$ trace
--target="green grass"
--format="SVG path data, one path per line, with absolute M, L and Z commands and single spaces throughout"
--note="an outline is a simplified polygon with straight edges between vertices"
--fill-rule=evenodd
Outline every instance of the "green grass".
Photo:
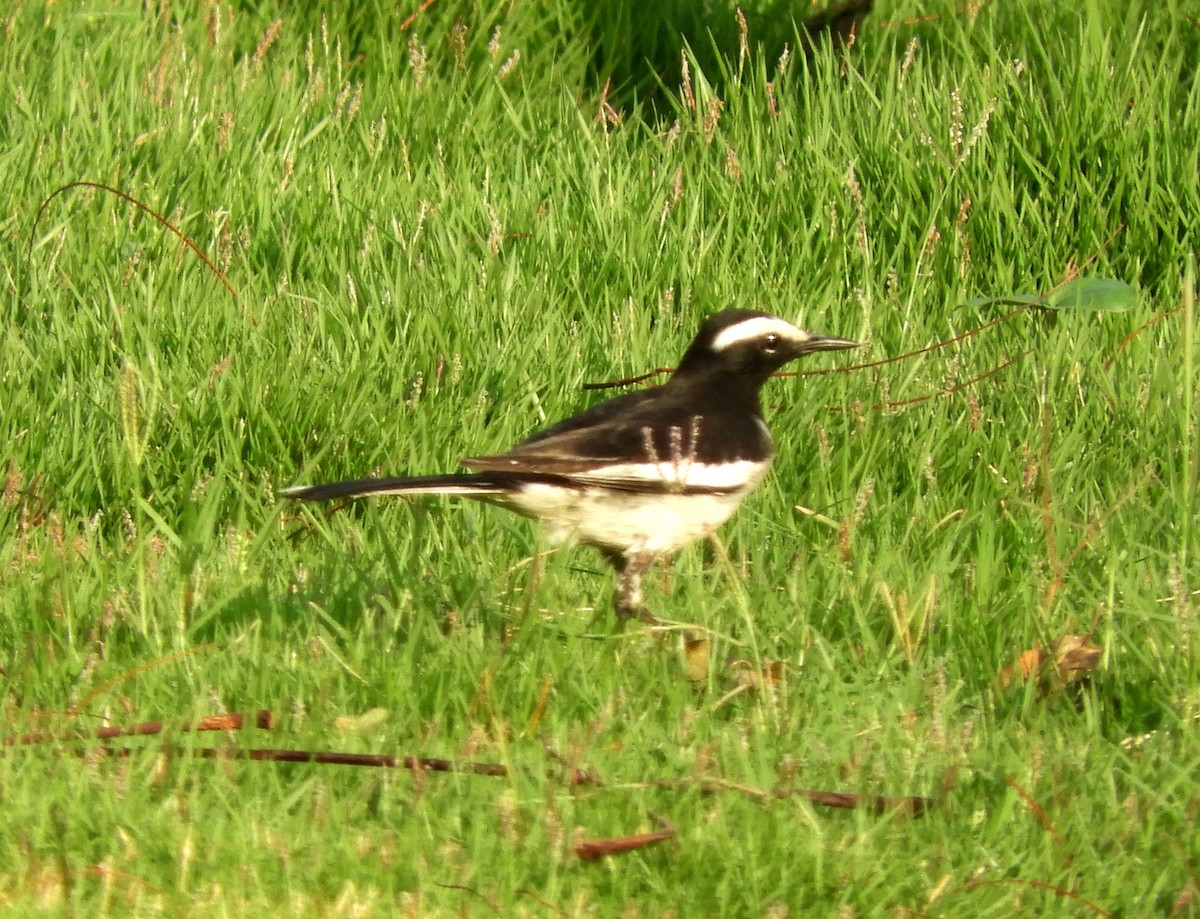
M 5 195 L 0 394 L 8 480 L 0 507 L 0 686 L 5 736 L 271 708 L 280 724 L 273 733 L 166 734 L 182 748 L 270 746 L 467 758 L 508 764 L 509 779 L 162 756 L 160 740 L 133 740 L 124 759 L 66 740 L 0 752 L 0 905 L 11 915 L 663 915 L 1094 915 L 1187 915 L 1200 891 L 1196 832 L 1200 635 L 1197 623 L 1195 241 L 1200 238 L 1200 29 L 1181 3 L 990 4 L 971 17 L 950 5 L 881 4 L 848 56 L 732 61 L 723 73 L 691 71 L 694 111 L 670 79 L 674 110 L 604 124 L 588 37 L 606 29 L 566 0 L 475 7 L 443 0 L 400 31 L 412 4 L 323 19 L 273 4 L 24 4 L 0 19 L 0 169 Z M 674 363 L 705 314 L 733 304 L 778 312 L 820 332 L 864 339 L 864 361 L 922 349 L 1000 316 L 965 301 L 1049 289 L 1091 256 L 1085 272 L 1134 284 L 1139 304 L 1127 314 L 1028 312 L 947 348 L 857 373 L 772 381 L 765 396 L 780 452 L 772 475 L 720 535 L 732 564 L 707 545 L 684 550 L 648 580 L 656 613 L 711 630 L 709 678 L 690 683 L 677 645 L 609 626 L 610 575 L 588 550 L 562 550 L 530 566 L 542 548 L 530 524 L 485 507 L 433 501 L 364 503 L 328 518 L 277 500 L 283 485 L 379 472 L 432 472 L 506 445 L 591 401 L 580 385 Z M 1063 634 L 1088 634 L 1103 654 L 1080 693 L 998 688 L 1000 669 Z M 924 819 L 816 809 L 800 797 L 760 798 L 731 786 L 936 797 Z M 38 203 L 72 179 L 108 181 L 168 215 L 224 268 L 238 298 L 158 225 L 114 197 L 80 189 L 53 200 L 31 239 Z M 678 839 L 594 865 L 576 860 L 574 841 L 652 830 L 655 812 L 678 826 Z M 741 693 L 732 659 L 785 664 L 777 685 Z M 572 788 L 558 756 L 596 773 L 605 785 Z M 377 708 L 387 722 L 356 734 L 336 721 Z M 1122 349 L 1123 339 L 1153 315 L 1183 306 Z

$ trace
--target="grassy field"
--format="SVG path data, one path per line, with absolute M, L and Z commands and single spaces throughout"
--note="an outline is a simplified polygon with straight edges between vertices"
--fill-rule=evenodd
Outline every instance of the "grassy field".
M 748 7 L 748 54 L 731 47 L 722 72 L 677 62 L 650 109 L 653 73 L 604 93 L 595 36 L 615 34 L 623 4 L 544 3 L 434 3 L 405 26 L 416 0 L 323 17 L 289 3 L 18 3 L 0 17 L 0 228 L 4 229 L 0 398 L 6 480 L 0 505 L 0 702 L 4 737 L 49 731 L 56 739 L 0 749 L 0 905 L 6 915 L 1002 916 L 1193 915 L 1200 907 L 1200 662 L 1195 244 L 1200 237 L 1200 25 L 1182 0 L 1120 4 L 880 2 L 847 55 L 762 52 Z M 280 500 L 282 486 L 365 474 L 446 471 L 462 456 L 495 451 L 600 397 L 581 386 L 674 364 L 704 316 L 731 304 L 768 310 L 817 331 L 866 341 L 861 353 L 815 357 L 801 369 L 830 369 L 922 352 L 864 370 L 771 381 L 765 395 L 779 450 L 774 471 L 714 544 L 688 548 L 651 574 L 648 603 L 680 628 L 663 639 L 612 624 L 610 574 L 590 550 L 546 551 L 530 524 L 486 507 L 443 501 L 363 503 L 328 516 Z M 435 757 L 506 765 L 507 777 L 238 760 L 260 747 Z M 1076 274 L 1126 281 L 1137 293 L 1130 311 L 1028 309 L 944 347 L 923 351 L 1013 311 L 995 298 L 1049 291 Z M 212 256 L 237 296 L 162 227 L 114 195 L 76 188 L 37 208 L 56 187 L 81 178 L 115 185 L 168 217 Z M 926 815 L 816 807 L 799 789 L 935 798 Z M 678 834 L 662 844 L 588 864 L 576 844 L 656 830 L 662 817 Z M 1062 646 L 1077 635 L 1086 679 L 1063 681 L 1051 662 L 1025 680 L 1010 665 Z M 273 731 L 183 732 L 203 716 L 271 710 Z M 111 740 L 107 756 L 95 730 L 163 720 L 162 736 Z

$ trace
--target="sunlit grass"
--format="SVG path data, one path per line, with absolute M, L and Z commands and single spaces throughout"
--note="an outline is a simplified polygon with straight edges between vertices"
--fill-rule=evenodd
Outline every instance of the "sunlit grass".
M 1088 914 L 1075 895 L 1117 915 L 1187 913 L 1199 853 L 1193 828 L 1200 674 L 1196 617 L 1194 253 L 1200 227 L 1198 52 L 1200 33 L 1178 4 L 1051 10 L 1032 3 L 936 8 L 881 9 L 846 56 L 751 58 L 723 75 L 690 68 L 673 113 L 606 110 L 591 76 L 585 15 L 560 2 L 476 9 L 440 2 L 400 31 L 409 8 L 323 19 L 286 8 L 55 6 L 6 14 L 3 47 L 4 335 L 0 340 L 6 482 L 0 507 L 0 670 L 6 735 L 166 720 L 168 732 L 112 759 L 65 740 L 0 755 L 0 904 L 13 913 L 521 914 L 614 915 L 875 915 L 902 908 L 933 915 Z M 947 347 L 861 371 L 771 381 L 764 395 L 779 451 L 774 471 L 713 546 L 685 549 L 649 577 L 654 612 L 707 634 L 707 675 L 690 679 L 680 642 L 611 627 L 609 571 L 586 549 L 548 553 L 529 524 L 489 508 L 447 501 L 365 503 L 327 517 L 279 501 L 278 489 L 300 481 L 453 469 L 460 456 L 495 451 L 598 398 L 581 386 L 675 364 L 705 314 L 733 304 L 775 311 L 818 331 L 864 340 L 862 363 L 921 349 L 992 321 L 1007 307 L 967 308 L 967 300 L 1048 290 L 1086 264 L 1085 273 L 1132 283 L 1139 301 L 1127 314 L 1028 311 Z M 505 763 L 507 779 L 163 756 L 161 741 L 186 749 L 227 745 L 421 755 Z M 1101 654 L 1084 688 L 997 687 L 1001 669 L 1064 635 L 1085 635 Z M 237 297 L 169 234 L 116 198 L 85 189 L 55 199 L 30 239 L 38 203 L 63 182 L 84 178 L 112 183 L 162 212 L 210 253 Z M 794 790 L 933 796 L 939 805 L 921 820 L 816 809 Z M 594 866 L 575 859 L 575 841 L 653 830 L 656 813 L 679 827 L 678 839 Z M 202 736 L 177 730 L 205 715 L 273 710 L 277 729 Z M 381 707 L 387 720 L 339 721 Z M 1120 346 L 1148 318 L 1177 311 Z M 576 767 L 604 783 L 573 786 Z M 849 362 L 826 355 L 800 370 Z

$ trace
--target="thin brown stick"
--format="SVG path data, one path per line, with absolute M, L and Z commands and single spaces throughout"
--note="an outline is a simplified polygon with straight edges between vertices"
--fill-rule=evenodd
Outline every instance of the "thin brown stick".
M 1037 802 L 1032 795 L 1012 777 L 1006 775 L 1003 780 L 1019 794 L 1047 832 L 1059 843 L 1063 842 L 1062 838 L 1044 810 Z
M 1130 500 L 1133 496 L 1141 491 L 1141 487 L 1149 480 L 1157 477 L 1152 469 L 1145 469 L 1136 482 L 1132 482 L 1118 498 L 1100 514 L 1087 524 L 1083 536 L 1074 548 L 1068 553 L 1064 562 L 1064 568 L 1069 568 L 1078 557 L 1088 548 L 1098 535 L 1102 533 L 1107 524 L 1119 509 Z
M 157 658 L 125 671 L 94 689 L 73 707 L 68 714 L 77 715 L 81 713 L 90 702 L 114 686 L 132 677 L 160 666 L 217 648 L 217 642 L 210 642 Z
M 331 751 L 312 751 L 283 748 L 190 748 L 176 746 L 166 748 L 168 752 L 194 756 L 204 759 L 226 759 L 271 762 L 306 763 L 377 768 L 404 769 L 417 772 L 436 772 L 508 777 L 511 773 L 507 766 L 499 763 L 472 761 L 458 761 L 442 758 L 407 755 L 372 754 Z M 572 778 L 572 786 L 590 784 L 589 776 L 577 771 Z M 130 748 L 104 748 L 107 753 L 121 757 L 131 754 Z
M 648 379 L 665 374 L 671 374 L 675 373 L 675 368 L 661 367 L 644 373 L 611 381 L 582 383 L 582 389 L 586 391 L 602 390 L 612 388 L 617 388 L 642 382 Z
M 424 0 L 418 9 L 407 17 L 401 24 L 399 28 L 402 32 L 408 30 L 414 21 L 431 6 L 436 0 Z
M 166 729 L 163 721 L 147 721 L 129 727 L 113 726 L 102 727 L 93 731 L 55 732 L 39 732 L 0 738 L 0 746 L 7 747 L 54 742 L 62 742 L 86 739 L 106 740 L 129 736 L 156 736 Z M 242 729 L 247 723 L 247 716 L 241 712 L 204 717 L 194 724 L 185 724 L 178 727 L 179 732 L 229 731 Z M 269 710 L 259 710 L 252 718 L 253 726 L 269 731 L 273 725 L 273 716 Z
M 900 810 L 907 810 L 915 816 L 921 816 L 935 804 L 934 799 L 920 796 L 881 796 L 844 792 L 803 789 L 781 789 L 765 790 L 724 780 L 688 780 L 662 780 L 638 784 L 633 787 L 678 788 L 698 791 L 702 794 L 710 795 L 730 790 L 764 802 L 797 797 L 806 799 L 815 805 L 838 809 L 867 809 L 879 814 Z
M 979 334 L 995 326 L 1008 321 L 1033 307 L 1037 303 L 1024 303 L 1009 312 L 993 320 L 955 336 L 921 348 L 901 354 L 861 364 L 819 370 L 779 372 L 773 375 L 779 377 L 813 377 L 869 369 L 894 363 L 944 348 Z
M 772 377 L 813 377 L 850 372 L 883 366 L 935 351 L 970 338 L 1011 319 L 1030 309 L 1036 303 L 1023 303 L 1002 316 L 952 337 L 921 348 L 890 357 L 868 362 L 818 370 L 800 371 L 783 371 L 775 373 Z M 645 373 L 610 381 L 586 383 L 581 387 L 585 390 L 600 390 L 636 384 L 659 375 L 674 373 L 676 368 L 660 367 Z
M 446 772 L 507 777 L 512 773 L 504 764 L 406 755 L 370 754 L 278 748 L 191 748 L 165 744 L 164 751 L 207 759 L 226 759 L 410 769 L 415 771 Z M 703 794 L 733 791 L 764 801 L 802 796 L 817 805 L 840 809 L 868 808 L 879 814 L 902 809 L 919 816 L 934 804 L 933 799 L 918 796 L 890 797 L 805 789 L 784 789 L 764 790 L 722 779 L 694 780 L 675 780 L 668 779 L 612 786 L 616 788 L 682 788 L 698 790 Z M 147 721 L 127 727 L 109 726 L 90 732 L 59 733 L 43 732 L 0 738 L 0 747 L 10 747 L 57 741 L 64 742 L 87 739 L 109 740 L 119 737 L 155 736 L 168 729 L 162 721 Z M 182 732 L 221 731 L 237 730 L 249 725 L 251 718 L 243 712 L 204 717 L 194 724 L 183 724 L 177 729 Z M 568 763 L 572 787 L 604 784 L 595 774 Z M 253 725 L 266 731 L 274 728 L 274 718 L 270 710 L 258 710 L 253 717 Z M 98 748 L 108 755 L 122 757 L 132 756 L 133 748 L 105 746 Z M 562 757 L 549 751 L 553 759 L 563 763 Z
M 97 189 L 108 192 L 124 200 L 150 216 L 175 235 L 197 255 L 220 281 L 234 298 L 238 298 L 238 294 L 226 277 L 192 239 L 185 234 L 159 213 L 129 194 L 107 184 L 84 180 L 79 180 L 67 184 L 57 189 L 43 201 L 31 229 L 27 262 L 32 263 L 33 249 L 36 238 L 36 228 L 46 210 L 53 199 L 71 189 L 82 187 Z
M 872 404 L 871 408 L 876 410 L 906 407 L 958 392 L 971 386 L 995 376 L 1005 370 L 1030 351 L 1026 350 L 1011 358 L 994 368 L 970 379 L 946 388 L 909 399 Z M 826 409 L 831 412 L 842 412 L 848 410 L 842 406 L 831 406 Z
M 162 748 L 167 754 L 188 755 L 203 759 L 240 760 L 272 762 L 305 763 L 403 769 L 414 771 L 456 773 L 506 777 L 511 773 L 503 764 L 483 762 L 456 762 L 443 758 L 352 753 L 333 751 L 311 751 L 281 748 L 190 748 L 174 745 L 166 745 Z M 104 754 L 117 758 L 127 758 L 133 754 L 135 748 L 103 746 L 95 749 Z M 77 753 L 84 757 L 95 751 L 80 748 Z
M 165 752 L 207 759 L 240 760 L 338 765 L 508 777 L 512 773 L 504 764 L 473 761 L 457 761 L 441 758 L 405 755 L 370 754 L 278 748 L 190 748 L 166 744 Z M 801 797 L 816 805 L 837 809 L 867 809 L 879 814 L 903 810 L 919 817 L 934 805 L 934 799 L 918 796 L 889 797 L 854 793 L 805 789 L 779 789 L 768 791 L 721 780 L 694 781 L 669 779 L 609 786 L 610 790 L 625 788 L 683 788 L 709 794 L 730 791 L 738 792 L 762 801 Z M 107 755 L 122 758 L 132 755 L 134 748 L 105 746 L 98 749 Z M 593 776 L 581 770 L 575 770 L 572 785 L 594 785 Z M 85 756 L 89 751 L 81 749 L 78 753 Z
M 935 804 L 933 799 L 920 796 L 910 796 L 892 797 L 843 792 L 836 792 L 802 789 L 791 791 L 778 791 L 773 794 L 775 798 L 796 797 L 805 798 L 814 804 L 835 809 L 867 809 L 876 814 L 883 814 L 895 811 L 906 810 L 914 816 L 921 816 Z
M 865 364 L 821 370 L 779 373 L 774 376 L 817 376 L 870 368 L 895 362 L 942 348 L 978 334 L 990 328 L 1007 321 L 1040 304 L 1076 278 L 1081 271 L 1097 260 L 1100 254 L 1109 247 L 1118 234 L 1124 230 L 1124 224 L 1118 224 L 1105 240 L 1086 258 L 1078 265 L 1069 265 L 1061 280 L 1034 301 L 1019 303 L 1017 308 L 996 319 L 961 334 L 927 347 L 896 356 Z M 1005 298 L 997 298 L 991 302 L 997 303 L 1005 302 Z
M 613 838 L 586 840 L 582 840 L 575 845 L 574 850 L 577 856 L 584 861 L 595 861 L 605 857 L 635 851 L 677 837 L 678 833 L 674 825 L 663 817 L 651 814 L 663 828 L 656 831 Z
M 909 352 L 865 363 L 818 370 L 776 372 L 773 377 L 813 377 L 869 369 L 894 363 L 944 348 L 970 338 L 1007 321 L 1039 305 L 1078 276 L 1081 271 L 1094 262 L 1124 228 L 1124 224 L 1118 224 L 1105 240 L 1085 259 L 1077 265 L 1070 264 L 1059 282 L 1031 301 L 1000 298 L 992 299 L 991 303 L 1016 302 L 1016 308 L 997 318 L 952 337 Z M 663 374 L 675 373 L 675 368 L 661 367 L 641 374 L 611 381 L 583 384 L 583 390 L 601 390 L 635 384 Z
M 191 749 L 176 747 L 168 750 L 207 759 L 223 759 L 358 766 L 380 768 L 406 769 L 413 771 L 457 773 L 506 777 L 511 773 L 504 764 L 484 762 L 457 762 L 441 758 L 376 754 L 365 754 L 331 751 L 309 751 L 293 749 L 261 748 L 201 748 Z M 123 751 L 114 751 L 123 756 Z
M 454 884 L 436 883 L 436 886 L 444 889 L 461 891 L 472 895 L 477 898 L 491 908 L 492 912 L 499 915 L 501 911 L 498 906 L 478 891 L 466 885 Z
M 1074 279 L 1083 270 L 1096 261 L 1101 253 L 1108 248 L 1115 239 L 1125 228 L 1124 223 L 1118 223 L 1114 229 L 1096 249 L 1073 270 L 1068 270 L 1063 281 L 1051 290 L 1055 290 Z
M 1183 310 L 1186 307 L 1182 304 L 1156 315 L 1139 326 L 1132 332 L 1124 338 L 1112 354 L 1105 361 L 1102 366 L 1105 371 L 1109 370 L 1115 362 L 1122 351 L 1146 330 L 1161 321 Z
M 527 888 L 521 888 L 516 891 L 517 894 L 529 897 L 544 907 L 561 916 L 570 916 L 567 912 L 559 907 L 548 901 L 535 892 Z
M 991 878 L 971 881 L 964 885 L 963 890 L 970 890 L 985 886 L 1006 885 L 1013 885 L 1049 891 L 1059 896 L 1073 900 L 1091 909 L 1096 915 L 1110 919 L 1115 919 L 1115 915 L 1105 910 L 1095 903 L 1078 894 L 1056 885 L 1041 881 L 1016 878 Z

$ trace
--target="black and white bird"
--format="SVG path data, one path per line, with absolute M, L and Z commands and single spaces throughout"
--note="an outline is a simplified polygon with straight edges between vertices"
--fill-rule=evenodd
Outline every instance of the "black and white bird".
M 619 617 L 648 616 L 643 607 L 641 578 L 657 558 L 711 533 L 732 515 L 769 467 L 775 449 L 759 405 L 759 391 L 770 375 L 792 360 L 810 353 L 857 347 L 854 341 L 809 333 L 780 318 L 750 310 L 728 309 L 710 317 L 702 326 L 671 377 L 664 385 L 610 399 L 537 433 L 505 453 L 464 459 L 461 465 L 472 471 L 440 475 L 360 479 L 285 489 L 285 496 L 308 501 L 380 495 L 459 495 L 492 503 L 541 522 L 552 541 L 580 543 L 596 547 L 616 569 L 615 608 Z

